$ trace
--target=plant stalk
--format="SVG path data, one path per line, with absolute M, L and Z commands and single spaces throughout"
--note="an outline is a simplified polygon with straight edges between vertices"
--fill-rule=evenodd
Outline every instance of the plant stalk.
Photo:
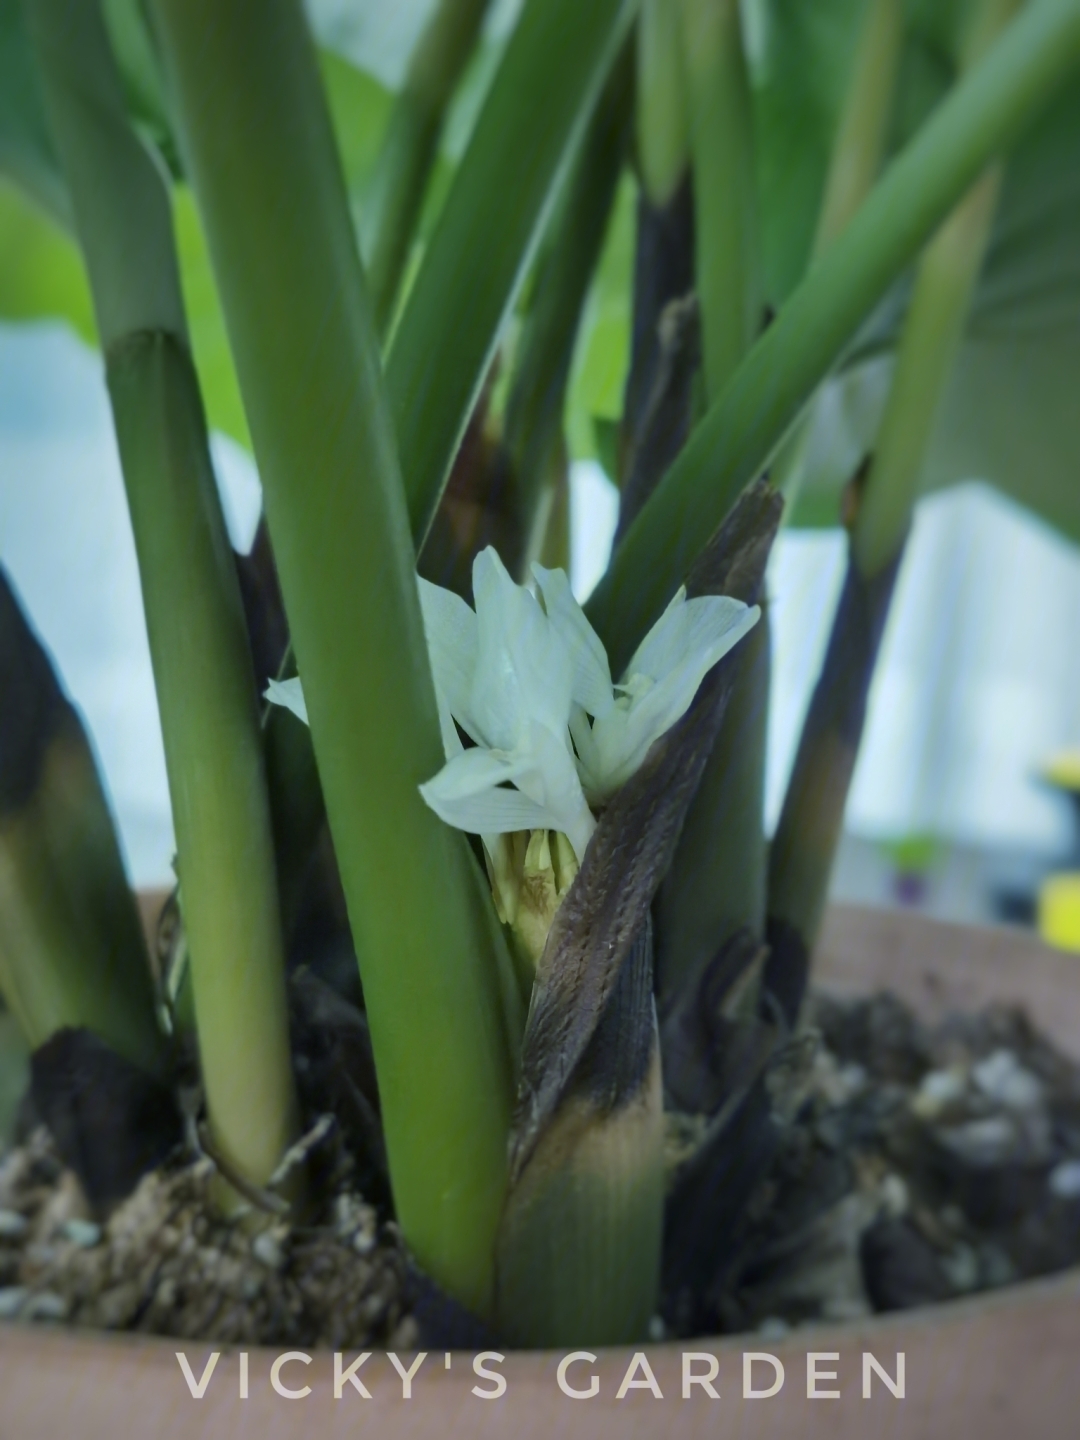
M 870 0 L 862 25 L 850 83 L 832 146 L 829 168 L 818 219 L 813 252 L 815 258 L 846 228 L 878 177 L 887 139 L 904 37 L 904 0 Z
M 661 1018 L 735 932 L 745 931 L 760 941 L 764 934 L 766 858 L 764 828 L 765 742 L 770 673 L 769 621 L 764 615 L 744 646 L 738 663 L 738 678 L 688 815 L 672 867 L 657 897 L 656 918 L 658 990 Z M 711 402 L 721 391 L 758 334 L 763 308 L 757 214 L 753 120 L 738 0 L 681 0 L 684 56 L 690 105 L 695 217 L 696 284 L 700 310 L 706 399 Z
M 635 10 L 634 0 L 527 0 L 454 180 L 393 337 L 387 362 L 387 382 L 392 416 L 399 443 L 413 536 L 419 551 L 430 527 L 456 452 L 488 370 L 501 327 L 540 238 L 551 205 Z
M 765 982 L 793 1024 L 803 997 L 812 953 L 819 932 L 850 784 L 865 723 L 867 699 L 934 425 L 962 339 L 971 300 L 990 237 L 1001 178 L 1001 165 L 994 165 L 982 175 L 935 236 L 922 257 L 901 334 L 888 402 L 872 457 L 856 484 L 849 566 L 823 668 L 811 702 L 771 851 L 769 883 L 769 932 L 771 951 Z M 987 0 L 977 11 L 964 65 L 970 67 L 1011 18 L 1018 0 Z
M 629 51 L 616 64 L 595 111 L 560 206 L 549 245 L 538 269 L 534 302 L 526 319 L 506 415 L 503 444 L 506 461 L 515 475 L 526 537 L 525 564 L 538 553 L 563 459 L 563 415 L 568 381 L 581 315 L 603 244 L 625 154 L 633 90 Z
M 655 210 L 668 207 L 687 172 L 689 161 L 689 124 L 686 101 L 680 0 L 642 0 L 637 29 L 636 144 L 638 170 L 644 197 Z
M 744 52 L 739 0 L 681 0 L 683 53 L 689 108 L 695 215 L 696 286 L 701 309 L 703 357 L 706 393 L 710 404 L 723 389 L 759 332 L 763 314 L 750 88 Z
M 440 0 L 413 53 L 403 87 L 394 102 L 361 220 L 362 249 L 365 258 L 376 328 L 381 336 L 387 333 L 422 205 L 426 183 L 434 163 L 447 106 L 472 52 L 490 0 Z
M 93 294 L 139 565 L 164 741 L 195 994 L 202 1070 L 213 1139 L 224 1159 L 245 1181 L 267 1182 L 297 1131 L 298 1113 L 289 1053 L 282 940 L 252 666 L 235 571 L 211 467 L 203 410 L 187 341 L 168 200 L 160 169 L 131 129 L 98 6 L 54 0 L 27 0 L 27 13 L 41 66 L 53 132 L 64 163 Z
M 511 962 L 497 945 L 472 875 L 469 847 L 425 806 L 417 788 L 443 765 L 443 757 L 415 578 L 415 560 L 378 348 L 311 38 L 296 0 L 155 0 L 154 10 L 187 163 L 205 226 L 264 487 L 265 505 L 357 952 L 374 1050 L 396 1214 L 416 1259 L 451 1295 L 480 1314 L 491 1305 L 494 1237 L 503 1198 L 517 1035 L 503 1005 L 502 972 Z

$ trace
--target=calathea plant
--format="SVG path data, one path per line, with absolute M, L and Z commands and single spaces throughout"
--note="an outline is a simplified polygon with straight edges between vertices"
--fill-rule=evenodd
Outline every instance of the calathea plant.
M 1075 328 L 1062 343 L 1077 222 L 1079 0 L 829 0 L 813 7 L 779 0 L 524 0 L 456 161 L 439 152 L 451 100 L 479 83 L 467 64 L 483 37 L 483 0 L 438 0 L 394 101 L 316 44 L 297 0 L 0 0 L 0 162 L 48 221 L 6 196 L 5 227 L 51 237 L 1 297 L 9 313 L 78 307 L 42 268 L 66 228 L 85 264 L 136 542 L 172 799 L 191 1014 L 174 1007 L 169 1025 L 197 1037 L 204 1144 L 219 1166 L 218 1204 L 318 1207 L 317 1184 L 280 1166 L 302 1126 L 290 1058 L 287 959 L 305 957 L 301 912 L 326 824 L 359 965 L 394 1212 L 417 1263 L 439 1287 L 513 1343 L 638 1340 L 657 1311 L 687 1329 L 714 1317 L 743 1206 L 768 1165 L 786 1115 L 784 1085 L 881 632 L 917 492 L 978 429 L 949 386 L 1014 405 L 1006 366 L 973 361 L 988 308 L 1075 366 Z M 0 752 L 0 982 L 37 1058 L 61 1037 L 89 1033 L 168 1094 L 167 1056 L 94 770 L 46 661 L 11 596 L 0 607 L 0 659 L 25 730 Z M 761 801 L 769 667 L 765 564 L 784 510 L 821 515 L 836 479 L 851 540 L 850 569 L 777 833 L 767 854 Z M 622 491 L 618 540 L 608 570 L 582 610 L 566 581 L 568 434 L 574 450 L 595 447 Z M 254 560 L 230 552 L 207 444 L 207 415 L 252 445 L 266 517 Z M 994 479 L 1075 529 L 1077 508 L 1051 481 L 1027 489 L 1026 438 L 1020 434 Z M 621 303 L 622 413 L 582 418 Z M 822 443 L 822 408 L 840 394 L 858 423 Z M 637 235 L 632 284 L 612 258 L 629 223 Z M 1050 342 L 1031 301 L 1060 282 Z M 285 628 L 266 623 L 278 585 Z

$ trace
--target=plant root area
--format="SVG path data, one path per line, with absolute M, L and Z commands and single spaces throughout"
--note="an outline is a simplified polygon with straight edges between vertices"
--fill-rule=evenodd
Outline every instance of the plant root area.
M 843 1000 L 813 995 L 798 1042 L 806 1058 L 773 1164 L 751 1195 L 715 1294 L 710 1328 L 776 1337 L 801 1324 L 936 1303 L 1080 1264 L 1080 1069 L 1035 1032 L 1020 1010 L 998 1008 L 928 1026 L 891 995 Z M 316 1143 L 318 1208 L 300 1224 L 250 1211 L 226 1218 L 213 1203 L 214 1162 L 183 1147 L 141 1179 L 132 1193 L 107 1213 L 93 1212 L 74 1173 L 64 1165 L 47 1128 L 38 1124 L 0 1158 L 0 1317 L 242 1344 L 345 1348 L 472 1345 L 453 1313 L 432 1316 L 430 1285 L 418 1276 L 379 1190 L 337 1105 Z
M 206 1159 L 165 1165 L 144 1176 L 135 1190 L 102 1224 L 92 1218 L 75 1174 L 63 1168 L 47 1129 L 41 1127 L 0 1161 L 0 1316 L 242 1344 L 289 1344 L 340 1349 L 376 1344 L 405 1349 L 416 1343 L 418 1331 L 408 1311 L 410 1286 L 406 1254 L 393 1224 L 379 1225 L 375 1210 L 347 1186 L 337 1189 L 320 1224 L 301 1226 L 278 1220 L 253 1227 L 251 1213 L 227 1219 L 212 1202 L 213 1163 Z

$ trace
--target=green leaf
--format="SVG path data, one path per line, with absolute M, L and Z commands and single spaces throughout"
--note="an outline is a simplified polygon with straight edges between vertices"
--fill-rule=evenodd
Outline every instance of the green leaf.
M 25 321 L 49 317 L 66 320 L 82 338 L 96 344 L 96 330 L 90 293 L 81 257 L 73 240 L 28 199 L 23 191 L 0 182 L 0 320 Z
M 766 294 L 772 306 L 779 305 L 802 276 L 810 255 L 834 132 L 843 106 L 867 0 L 753 0 L 748 9 L 747 31 L 755 95 L 755 122 Z M 900 149 L 943 96 L 953 77 L 952 52 L 964 0 L 908 0 L 909 26 L 899 80 L 891 150 Z
M 20 0 L 0 0 L 0 173 L 9 175 L 28 191 L 45 210 L 61 223 L 70 224 L 70 208 L 66 190 L 48 131 L 36 65 L 24 25 Z
M 624 389 L 630 354 L 632 286 L 637 185 L 627 171 L 620 182 L 606 239 L 581 322 L 572 369 L 566 413 L 567 436 L 572 459 L 598 458 L 606 467 L 613 462 L 614 450 L 608 455 L 595 427 L 604 423 L 616 428 L 622 413 Z
M 1076 421 L 1076 396 L 1080 391 L 1080 92 L 1074 86 L 1061 96 L 1015 150 L 1008 165 L 993 240 L 975 300 L 968 333 L 944 401 L 923 476 L 923 489 L 940 489 L 973 478 L 985 479 L 1072 538 L 1080 541 L 1080 426 Z M 902 297 L 896 297 L 852 357 L 849 371 L 829 385 L 824 423 L 819 423 L 807 462 L 807 482 L 792 519 L 795 525 L 836 525 L 838 492 L 874 439 L 887 387 L 890 351 L 902 309 Z
M 347 187 L 354 200 L 361 201 L 370 183 L 393 102 L 393 94 L 377 79 L 333 51 L 324 49 L 319 54 L 320 70 Z
M 387 383 L 415 539 L 422 540 L 437 506 L 449 469 L 489 364 L 503 320 L 512 305 L 557 190 L 633 12 L 632 0 L 594 0 L 586 7 L 574 0 L 530 0 L 511 38 L 393 336 L 387 364 Z

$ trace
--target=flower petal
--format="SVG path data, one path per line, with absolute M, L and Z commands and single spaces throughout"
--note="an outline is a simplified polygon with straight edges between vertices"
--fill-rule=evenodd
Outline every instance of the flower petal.
M 492 546 L 487 548 L 474 561 L 473 582 L 479 638 L 478 655 L 470 698 L 471 714 L 483 731 L 483 740 L 493 749 L 515 751 L 532 719 L 556 734 L 567 730 L 573 669 L 570 655 L 533 594 L 513 582 Z
M 601 796 L 603 789 L 603 777 L 601 753 L 593 733 L 593 727 L 583 707 L 575 702 L 571 709 L 569 727 L 576 755 L 577 770 L 585 794 L 590 799 Z
M 584 794 L 577 764 L 568 744 L 562 742 L 567 733 L 564 725 L 562 735 L 557 735 L 536 722 L 531 722 L 527 738 L 527 762 L 522 759 L 515 781 L 519 788 L 542 804 L 555 820 L 547 827 L 565 834 L 570 841 L 580 862 L 595 827 L 595 821 Z
M 448 756 L 461 750 L 460 739 L 448 719 L 451 714 L 474 740 L 484 739 L 476 732 L 478 728 L 471 715 L 470 698 L 479 642 L 476 614 L 456 593 L 417 577 L 425 635 L 439 706 L 444 747 Z
M 705 675 L 757 622 L 761 610 L 726 596 L 706 596 L 687 601 L 681 592 L 639 648 L 627 671 L 627 693 L 610 714 L 594 724 L 593 735 L 600 753 L 601 794 L 611 794 L 640 766 L 651 744 L 675 724 L 689 708 Z
M 264 692 L 264 698 L 273 703 L 289 710 L 305 724 L 309 724 L 307 708 L 302 686 L 299 676 L 285 681 L 270 679 Z
M 490 835 L 525 829 L 558 828 L 558 819 L 541 804 L 519 790 L 506 788 L 504 782 L 513 779 L 519 767 L 510 758 L 494 756 L 491 752 L 478 747 L 464 751 L 453 759 L 430 781 L 418 787 L 425 802 L 448 824 L 471 833 Z
M 574 597 L 566 573 L 560 569 L 546 569 L 535 562 L 531 568 L 543 597 L 547 616 L 571 656 L 573 665 L 572 699 L 591 715 L 604 715 L 615 704 L 608 658 L 602 642 Z

